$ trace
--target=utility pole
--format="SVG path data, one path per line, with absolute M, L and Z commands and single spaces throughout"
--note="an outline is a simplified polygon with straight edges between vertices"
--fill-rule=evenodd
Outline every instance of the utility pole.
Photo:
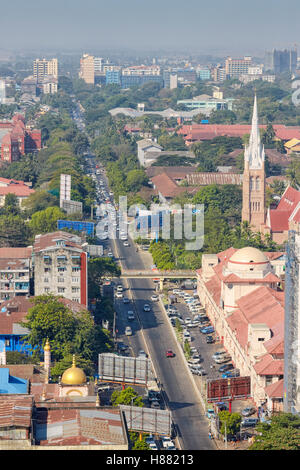
M 225 420 L 225 450 L 227 450 L 227 424 Z

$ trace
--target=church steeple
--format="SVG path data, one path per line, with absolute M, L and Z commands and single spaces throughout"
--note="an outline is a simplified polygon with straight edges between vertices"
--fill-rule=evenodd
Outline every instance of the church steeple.
M 265 222 L 266 213 L 265 212 L 265 155 L 264 148 L 261 143 L 258 119 L 257 98 L 255 94 L 254 101 L 251 131 L 249 143 L 245 148 L 244 161 L 243 188 L 243 198 L 242 221 L 246 221 L 256 230 L 261 230 Z
M 245 149 L 245 168 L 254 169 L 260 169 L 264 167 L 265 157 L 264 147 L 261 144 L 260 134 L 259 127 L 258 119 L 257 98 L 255 93 L 254 102 L 252 120 L 251 132 L 249 141 L 249 145 Z

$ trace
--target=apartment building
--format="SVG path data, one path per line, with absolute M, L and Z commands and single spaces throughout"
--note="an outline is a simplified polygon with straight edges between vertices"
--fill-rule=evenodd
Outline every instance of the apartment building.
M 87 271 L 87 253 L 83 250 L 82 243 L 82 239 L 78 236 L 61 231 L 36 236 L 33 248 L 34 282 L 34 291 L 35 295 L 50 294 L 58 295 L 87 306 L 88 302 L 88 297 L 87 292 L 88 288 Z
M 142 76 L 146 75 L 159 76 L 161 73 L 160 66 L 154 65 L 149 66 L 141 65 L 139 66 L 132 66 L 125 68 L 123 68 L 122 73 L 122 75 L 127 76 Z
M 57 80 L 58 76 L 58 60 L 55 58 L 48 60 L 44 58 L 45 59 L 36 59 L 33 64 L 33 75 L 34 77 L 37 81 L 37 83 L 42 83 L 44 79 L 50 76 L 56 78 Z
M 14 297 L 30 295 L 30 280 L 32 268 L 32 247 L 19 248 L 11 247 L 0 248 L 0 303 L 11 299 Z
M 249 67 L 252 66 L 252 58 L 250 57 L 245 57 L 242 59 L 234 59 L 230 57 L 228 57 L 225 61 L 225 72 L 226 78 L 239 78 L 240 75 L 244 74 L 248 74 Z
M 95 81 L 95 69 L 94 56 L 87 54 L 83 54 L 82 58 L 80 60 L 80 65 L 79 78 L 83 79 L 87 84 L 91 84 L 94 85 Z

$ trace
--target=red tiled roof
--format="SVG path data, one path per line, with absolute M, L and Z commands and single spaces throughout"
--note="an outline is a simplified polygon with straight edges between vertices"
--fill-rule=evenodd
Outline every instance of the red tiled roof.
M 263 376 L 266 375 L 283 375 L 284 371 L 284 360 L 282 359 L 274 359 L 271 354 L 267 354 L 262 357 L 262 358 L 258 363 L 254 365 L 254 369 L 257 373 L 258 374 Z
M 285 380 L 281 379 L 277 381 L 268 386 L 264 388 L 266 395 L 270 398 L 283 398 L 284 385 L 284 381 Z
M 16 184 L 11 184 L 11 185 L 4 187 L 0 187 L 0 196 L 5 196 L 8 194 L 14 194 L 18 197 L 24 197 L 29 196 L 35 192 L 35 190 L 30 188 L 26 185 Z
M 3 247 L 1 248 L 0 249 L 0 259 L 26 259 L 31 257 L 32 253 L 32 247 Z
M 276 209 L 270 211 L 270 227 L 273 232 L 280 232 L 284 231 L 289 230 L 289 219 L 295 209 L 300 202 L 300 192 L 290 186 L 288 186 L 283 194 L 279 203 Z M 294 221 L 298 221 L 300 216 L 297 212 L 293 218 Z
M 34 252 L 36 252 L 41 251 L 47 248 L 56 246 L 56 242 L 55 241 L 56 239 L 63 240 L 66 242 L 66 246 L 69 247 L 79 248 L 82 249 L 81 245 L 78 244 L 73 241 L 74 239 L 74 235 L 67 232 L 59 231 L 55 232 L 49 233 L 43 235 L 37 236 L 35 237 L 34 248 L 33 247 Z

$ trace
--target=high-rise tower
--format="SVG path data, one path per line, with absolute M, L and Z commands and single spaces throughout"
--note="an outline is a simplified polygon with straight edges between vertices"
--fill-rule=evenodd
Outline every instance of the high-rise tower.
M 245 146 L 244 163 L 243 188 L 243 198 L 242 221 L 246 221 L 256 230 L 260 231 L 265 222 L 266 217 L 265 204 L 265 155 L 264 148 L 261 143 L 258 121 L 257 100 L 255 95 L 254 102 L 251 133 L 248 146 Z

